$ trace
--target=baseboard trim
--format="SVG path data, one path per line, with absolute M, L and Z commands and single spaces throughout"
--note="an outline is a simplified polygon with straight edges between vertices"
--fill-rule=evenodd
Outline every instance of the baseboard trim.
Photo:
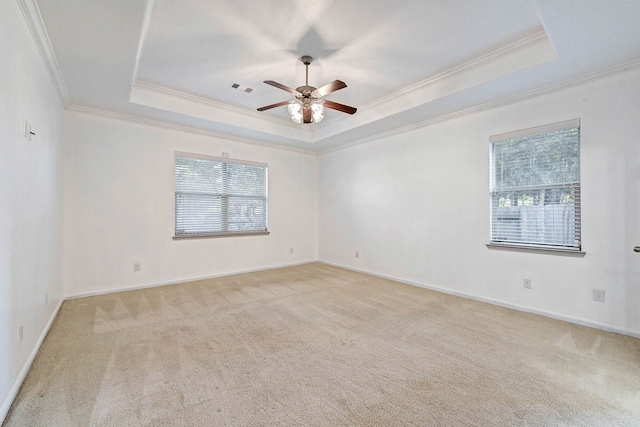
M 609 324 L 561 314 L 550 311 L 542 310 L 494 299 L 484 297 L 473 294 L 462 292 L 396 277 L 356 268 L 336 263 L 324 261 L 317 262 L 352 271 L 369 275 L 431 290 L 461 297 L 498 306 L 538 315 L 555 319 L 608 332 L 611 332 L 629 336 L 636 338 L 640 338 L 640 331 L 637 331 Z
M 128 287 L 117 287 L 94 291 L 77 293 L 65 294 L 64 300 L 69 300 L 115 293 L 132 291 L 157 287 L 181 284 L 195 281 L 211 279 L 233 275 L 249 273 L 265 271 L 281 268 L 291 267 L 309 264 L 319 262 L 316 260 L 268 266 L 252 269 L 248 269 L 232 271 L 211 275 L 186 278 L 170 281 L 158 282 L 136 285 Z
M 50 329 L 65 299 L 61 299 L 52 313 L 50 318 L 35 344 L 33 349 L 22 368 L 11 389 L 5 400 L 0 408 L 0 425 L 2 425 L 23 383 L 40 348 Z

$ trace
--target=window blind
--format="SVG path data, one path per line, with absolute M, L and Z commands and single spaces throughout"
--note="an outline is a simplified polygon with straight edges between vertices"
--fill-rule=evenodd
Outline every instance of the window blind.
M 175 153 L 175 237 L 191 237 L 267 233 L 267 165 L 265 164 L 183 153 Z
M 580 120 L 573 121 L 520 131 L 491 138 L 490 185 L 490 243 L 554 249 L 581 250 L 580 171 Z

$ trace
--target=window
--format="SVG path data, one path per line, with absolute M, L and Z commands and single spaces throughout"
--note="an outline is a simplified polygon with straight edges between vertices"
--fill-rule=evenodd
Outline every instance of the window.
M 183 153 L 175 153 L 175 237 L 188 237 L 221 236 L 249 234 L 267 234 L 267 164 L 249 162 Z
M 576 120 L 491 137 L 490 154 L 490 244 L 531 248 L 581 251 L 580 178 L 580 120 Z

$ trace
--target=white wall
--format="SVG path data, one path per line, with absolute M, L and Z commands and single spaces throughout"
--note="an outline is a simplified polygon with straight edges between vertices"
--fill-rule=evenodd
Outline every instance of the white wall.
M 66 296 L 75 296 L 169 283 L 313 261 L 317 259 L 317 157 L 313 155 L 232 141 L 75 111 L 67 110 L 64 121 L 65 159 L 64 278 Z M 174 241 L 174 187 L 173 168 L 175 151 L 180 151 L 219 156 L 226 151 L 230 158 L 269 163 L 269 236 L 259 236 L 195 239 Z M 141 271 L 133 272 L 133 263 L 141 263 Z
M 552 94 L 474 114 L 323 155 L 319 167 L 319 257 L 322 261 L 447 291 L 628 333 L 640 335 L 640 276 L 628 273 L 640 262 L 640 254 L 633 258 L 628 233 L 638 220 L 638 213 L 626 203 L 640 197 L 637 191 L 630 194 L 629 185 L 640 179 L 640 156 L 639 151 L 640 73 L 637 69 Z M 489 136 L 575 118 L 582 119 L 581 137 L 583 237 L 583 249 L 588 253 L 584 258 L 488 249 L 489 223 L 488 182 Z M 606 290 L 605 304 L 592 301 L 592 288 Z M 523 289 L 523 278 L 532 279 L 533 289 Z
M 16 1 L 1 1 L 0 6 L 0 105 L 0 228 L 2 234 L 0 248 L 0 424 L 5 416 L 63 294 L 62 275 L 62 151 L 61 141 L 62 105 Z M 35 135 L 30 142 L 22 137 L 22 124 L 24 119 L 30 121 Z M 23 326 L 23 341 L 19 341 L 19 326 Z
M 632 71 L 542 97 L 475 114 L 316 157 L 312 155 L 237 142 L 74 111 L 64 112 L 17 2 L 0 2 L 0 211 L 0 381 L 0 421 L 4 416 L 62 298 L 295 264 L 318 260 L 529 310 L 640 335 L 640 261 L 629 250 L 640 242 L 638 211 L 640 195 L 640 119 L 640 70 Z M 587 255 L 582 258 L 487 249 L 488 231 L 488 139 L 491 135 L 574 118 L 582 118 L 583 244 Z M 269 236 L 173 241 L 173 151 L 183 151 L 214 155 L 226 152 L 233 158 L 269 163 Z M 36 135 L 30 143 L 22 137 L 22 120 L 30 120 Z M 606 290 L 605 304 L 591 301 L 592 287 Z M 533 290 L 522 289 L 522 278 L 532 279 Z M 21 343 L 17 333 L 21 325 L 25 334 Z M 135 262 L 141 263 L 141 272 L 132 271 Z

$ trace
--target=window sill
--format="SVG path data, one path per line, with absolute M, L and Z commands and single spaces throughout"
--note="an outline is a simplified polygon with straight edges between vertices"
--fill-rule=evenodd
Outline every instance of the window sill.
M 586 254 L 586 252 L 567 249 L 553 248 L 548 248 L 525 246 L 516 245 L 512 244 L 502 244 L 490 243 L 486 244 L 487 248 L 493 250 L 501 250 L 533 253 L 553 255 L 557 255 L 574 257 L 578 257 L 583 258 Z
M 177 235 L 173 236 L 173 240 L 184 240 L 195 239 L 218 238 L 234 237 L 257 236 L 268 235 L 271 233 L 268 231 L 264 231 L 262 232 L 233 233 L 203 234 L 193 234 Z

